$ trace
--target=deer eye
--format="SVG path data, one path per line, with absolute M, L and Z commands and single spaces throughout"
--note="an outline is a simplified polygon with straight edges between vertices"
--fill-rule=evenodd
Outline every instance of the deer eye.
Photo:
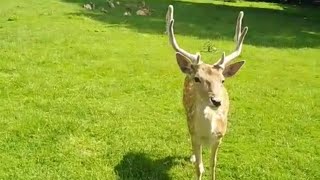
M 222 80 L 222 83 L 226 82 L 224 81 L 226 80 Z
M 196 77 L 194 79 L 195 82 L 200 83 L 201 82 L 200 78 Z

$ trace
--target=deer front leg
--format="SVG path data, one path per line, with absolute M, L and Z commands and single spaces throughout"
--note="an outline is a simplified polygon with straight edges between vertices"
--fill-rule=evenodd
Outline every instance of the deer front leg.
M 202 159 L 202 148 L 201 144 L 199 140 L 193 136 L 192 138 L 191 136 L 192 142 L 193 155 L 195 156 L 195 167 L 197 178 L 197 180 L 201 180 L 203 172 L 204 172 L 204 169 Z
M 211 171 L 212 178 L 210 179 L 215 180 L 215 173 L 216 169 L 217 157 L 218 148 L 220 143 L 220 140 L 217 140 L 219 141 L 213 143 L 211 149 L 211 170 L 212 172 Z

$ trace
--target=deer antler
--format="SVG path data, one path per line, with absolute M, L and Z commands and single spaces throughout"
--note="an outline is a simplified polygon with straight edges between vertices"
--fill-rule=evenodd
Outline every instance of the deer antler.
M 173 29 L 174 22 L 173 15 L 173 6 L 171 5 L 169 5 L 166 17 L 167 28 L 166 32 L 169 34 L 169 39 L 172 46 L 175 51 L 180 53 L 190 59 L 193 64 L 197 64 L 200 63 L 200 57 L 201 59 L 200 53 L 192 54 L 186 51 L 179 47 L 175 38 L 174 32 Z
M 241 10 L 237 19 L 236 29 L 234 39 L 235 43 L 236 41 L 236 46 L 235 50 L 229 55 L 226 57 L 224 52 L 222 56 L 215 65 L 217 65 L 221 67 L 222 68 L 224 68 L 227 63 L 228 63 L 237 57 L 241 54 L 243 42 L 248 30 L 248 27 L 244 27 L 243 31 L 242 29 L 242 21 L 244 14 Z

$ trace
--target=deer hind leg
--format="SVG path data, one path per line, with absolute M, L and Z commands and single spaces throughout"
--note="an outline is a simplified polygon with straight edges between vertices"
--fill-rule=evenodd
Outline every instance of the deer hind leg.
M 217 156 L 218 148 L 220 144 L 220 140 L 217 140 L 217 142 L 215 142 L 212 144 L 211 151 L 211 177 L 212 175 L 211 179 L 214 180 L 215 180 L 216 170 Z
M 192 139 L 192 145 L 193 155 L 191 155 L 195 157 L 195 167 L 197 178 L 199 180 L 201 180 L 203 172 L 204 172 L 204 168 L 202 160 L 202 147 L 200 141 L 198 140 L 194 137 L 190 138 Z M 193 160 L 192 158 L 191 160 Z

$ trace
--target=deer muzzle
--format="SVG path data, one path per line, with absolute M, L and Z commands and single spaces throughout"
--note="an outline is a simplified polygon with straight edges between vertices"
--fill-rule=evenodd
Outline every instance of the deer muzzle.
M 210 102 L 211 102 L 213 106 L 217 107 L 221 106 L 221 100 L 218 99 L 214 97 L 210 97 Z

